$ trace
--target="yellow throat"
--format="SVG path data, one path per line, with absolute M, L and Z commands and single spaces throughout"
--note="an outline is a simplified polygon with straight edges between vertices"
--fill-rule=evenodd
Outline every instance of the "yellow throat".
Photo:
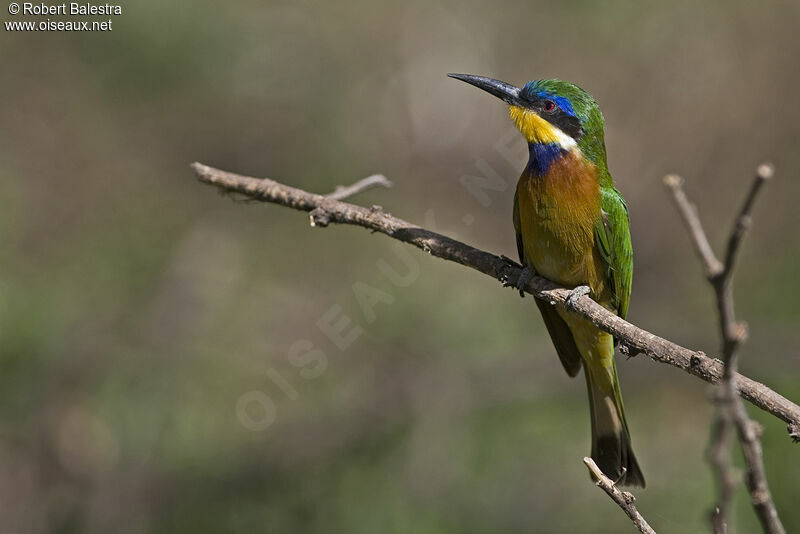
M 577 146 L 575 140 L 557 127 L 553 125 L 533 111 L 522 107 L 512 105 L 508 108 L 511 119 L 529 143 L 556 144 L 567 150 Z

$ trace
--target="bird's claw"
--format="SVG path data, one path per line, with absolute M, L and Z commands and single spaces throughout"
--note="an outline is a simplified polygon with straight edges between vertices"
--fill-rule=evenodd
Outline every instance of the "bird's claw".
M 641 352 L 640 350 L 630 345 L 623 341 L 620 341 L 618 347 L 620 354 L 628 359 L 632 358 Z
M 516 281 L 512 281 L 506 276 L 502 281 L 503 287 L 512 287 L 518 290 L 520 297 L 524 297 L 524 289 L 535 273 L 533 268 L 529 266 L 524 266 L 521 271 Z
M 501 255 L 500 258 L 504 263 L 510 267 L 522 268 L 522 265 L 516 261 L 504 255 Z
M 591 291 L 589 287 L 585 285 L 581 285 L 583 286 L 578 286 L 571 290 L 566 299 L 566 304 L 568 308 L 575 308 L 578 299 L 584 296 L 589 295 Z

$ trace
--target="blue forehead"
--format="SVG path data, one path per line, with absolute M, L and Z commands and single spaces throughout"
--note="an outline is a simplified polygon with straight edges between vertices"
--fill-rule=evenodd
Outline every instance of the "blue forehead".
M 538 81 L 534 80 L 524 85 L 521 92 L 524 97 L 531 99 L 550 99 L 562 110 L 568 115 L 575 117 L 576 115 L 573 107 L 568 98 L 556 95 L 548 91 L 542 90 L 538 87 Z

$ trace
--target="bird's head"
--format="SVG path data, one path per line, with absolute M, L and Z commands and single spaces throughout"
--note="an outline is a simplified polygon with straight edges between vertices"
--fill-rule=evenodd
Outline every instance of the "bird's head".
M 574 84 L 554 79 L 534 80 L 519 88 L 496 79 L 466 74 L 447 74 L 451 77 L 473 85 L 501 99 L 509 105 L 509 113 L 514 123 L 530 144 L 556 144 L 567 151 L 578 147 L 590 160 L 605 165 L 604 126 L 603 117 L 595 100 L 590 94 Z

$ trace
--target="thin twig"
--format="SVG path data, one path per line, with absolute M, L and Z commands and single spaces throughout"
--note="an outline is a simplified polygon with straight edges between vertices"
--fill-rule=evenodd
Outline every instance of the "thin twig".
M 619 490 L 613 481 L 604 474 L 590 457 L 584 457 L 583 461 L 595 481 L 597 486 L 604 490 L 607 495 L 625 512 L 632 521 L 635 527 L 643 534 L 657 534 L 638 511 L 635 505 L 635 497 L 629 492 Z
M 664 182 L 671 190 L 674 196 L 674 199 L 689 233 L 697 253 L 703 263 L 708 278 L 712 278 L 723 270 L 723 265 L 717 260 L 709 243 L 698 216 L 696 207 L 689 201 L 682 188 L 683 179 L 675 174 L 665 176 Z
M 312 226 L 325 226 L 331 223 L 357 225 L 413 245 L 437 257 L 464 265 L 499 280 L 517 280 L 522 270 L 520 266 L 507 259 L 478 249 L 410 223 L 386 213 L 377 207 L 367 208 L 339 201 L 281 184 L 270 179 L 259 179 L 226 172 L 195 162 L 192 167 L 201 182 L 212 185 L 226 192 L 239 193 L 260 201 L 274 203 L 310 213 Z M 721 361 L 706 356 L 703 352 L 687 349 L 627 322 L 598 304 L 586 295 L 572 299 L 566 304 L 570 291 L 542 277 L 533 276 L 523 290 L 535 297 L 553 305 L 563 306 L 589 320 L 599 328 L 611 334 L 633 350 L 647 355 L 653 360 L 677 367 L 707 382 L 716 383 L 722 378 L 723 369 Z M 791 429 L 800 428 L 800 407 L 761 383 L 737 374 L 736 378 L 739 394 L 754 405 L 774 415 L 789 424 Z
M 711 510 L 710 516 L 714 534 L 726 534 L 731 501 L 738 479 L 731 462 L 730 448 L 733 435 L 733 428 L 730 421 L 730 411 L 718 409 L 712 429 L 709 447 L 708 460 L 711 465 L 718 486 L 718 500 L 716 506 Z
M 764 184 L 774 176 L 774 168 L 769 162 L 761 165 L 757 168 L 755 178 L 752 182 L 751 187 L 745 200 L 740 209 L 733 227 L 729 240 L 726 254 L 725 267 L 726 274 L 730 276 L 734 268 L 740 244 L 752 221 L 751 214 L 757 195 Z
M 333 192 L 326 195 L 329 198 L 337 200 L 343 200 L 370 189 L 380 187 L 391 188 L 393 184 L 384 175 L 374 174 L 356 182 L 348 186 L 337 186 Z
M 779 518 L 767 484 L 758 427 L 750 419 L 745 407 L 737 393 L 738 348 L 747 338 L 747 325 L 736 320 L 735 315 L 732 280 L 740 245 L 751 224 L 751 212 L 758 193 L 765 182 L 773 176 L 774 170 L 770 164 L 762 164 L 758 169 L 748 194 L 734 222 L 728 241 L 724 265 L 719 262 L 711 249 L 696 210 L 689 202 L 682 189 L 682 180 L 675 175 L 665 176 L 665 183 L 673 193 L 674 199 L 688 229 L 691 238 L 716 297 L 722 342 L 723 374 L 720 389 L 717 427 L 712 434 L 710 448 L 710 460 L 717 478 L 718 492 L 718 502 L 711 514 L 712 525 L 716 533 L 726 533 L 733 483 L 729 453 L 731 425 L 735 426 L 744 453 L 746 468 L 746 483 L 754 509 L 765 532 L 771 534 L 783 534 L 785 530 Z M 792 424 L 788 429 L 792 435 Z

